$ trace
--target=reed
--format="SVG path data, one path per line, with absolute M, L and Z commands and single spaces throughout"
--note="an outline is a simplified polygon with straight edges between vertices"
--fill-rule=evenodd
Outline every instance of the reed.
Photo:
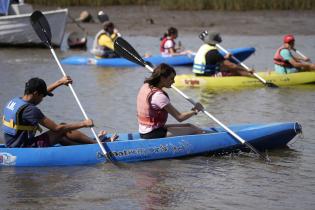
M 157 0 L 148 0 L 150 1 L 142 0 L 53 0 L 55 1 L 47 0 L 26 0 L 27 3 L 40 5 L 57 6 L 63 7 L 68 6 L 100 6 L 119 5 L 149 5 L 153 3 L 159 4 L 158 3 L 160 2 Z
M 315 9 L 315 0 L 53 0 L 55 1 L 47 0 L 26 0 L 27 3 L 40 5 L 61 6 L 97 6 L 120 5 L 160 5 L 161 9 L 174 10 L 212 10 L 237 11 L 260 10 L 311 10 Z
M 315 9 L 315 0 L 198 0 L 192 1 L 188 0 L 160 0 L 160 4 L 161 8 L 171 10 L 228 10 L 237 11 L 258 10 L 306 10 Z

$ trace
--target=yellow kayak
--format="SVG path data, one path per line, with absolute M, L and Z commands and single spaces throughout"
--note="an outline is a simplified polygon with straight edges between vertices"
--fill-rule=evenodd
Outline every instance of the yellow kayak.
M 258 87 L 262 87 L 263 83 L 258 80 L 257 78 L 253 77 L 238 76 L 216 77 L 200 76 L 196 76 L 192 74 L 184 74 L 182 75 L 177 75 L 175 78 L 175 86 L 180 87 L 188 87 L 211 88 L 220 88 L 224 87 L 225 88 Z M 274 72 L 260 72 L 256 74 L 258 74 L 268 82 L 274 83 L 278 86 L 288 86 L 315 83 L 315 72 L 303 72 L 287 74 L 278 74 Z

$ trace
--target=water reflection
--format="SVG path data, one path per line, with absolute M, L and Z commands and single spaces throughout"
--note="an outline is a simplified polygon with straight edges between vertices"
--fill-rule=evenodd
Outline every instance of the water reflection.
M 46 209 L 47 206 L 55 206 L 58 201 L 59 197 L 65 198 L 75 194 L 80 187 L 81 183 L 79 182 L 75 182 L 75 179 L 72 179 L 71 175 L 78 175 L 78 171 L 74 168 L 68 173 L 62 173 L 62 170 L 53 168 L 6 168 L 1 171 L 1 183 L 7 187 L 2 189 L 6 189 L 5 193 L 2 193 L 2 199 L 5 195 L 7 203 L 6 204 L 10 209 L 13 205 L 16 208 L 22 208 L 26 205 L 30 208 L 39 208 Z M 71 180 L 71 185 L 65 184 Z

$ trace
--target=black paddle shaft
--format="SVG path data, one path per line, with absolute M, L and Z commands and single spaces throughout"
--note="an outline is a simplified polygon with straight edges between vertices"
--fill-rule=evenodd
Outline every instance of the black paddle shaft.
M 34 30 L 43 43 L 48 47 L 51 48 L 51 36 L 52 38 L 50 27 L 48 22 L 44 15 L 39 11 L 34 11 L 30 17 L 32 26 Z
M 125 58 L 134 63 L 136 63 L 141 66 L 145 67 L 147 64 L 133 47 L 126 41 L 123 38 L 119 37 L 114 41 L 114 51 L 119 55 L 124 58 Z

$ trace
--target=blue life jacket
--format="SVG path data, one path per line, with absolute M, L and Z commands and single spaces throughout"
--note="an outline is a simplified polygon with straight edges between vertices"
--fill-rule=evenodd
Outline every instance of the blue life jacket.
M 20 112 L 30 104 L 19 97 L 16 97 L 8 102 L 5 107 L 3 111 L 2 128 L 4 132 L 5 133 L 11 135 L 16 135 L 19 130 L 24 131 L 30 131 L 35 133 L 38 128 L 38 125 L 25 125 L 21 124 L 19 117 L 20 117 Z

